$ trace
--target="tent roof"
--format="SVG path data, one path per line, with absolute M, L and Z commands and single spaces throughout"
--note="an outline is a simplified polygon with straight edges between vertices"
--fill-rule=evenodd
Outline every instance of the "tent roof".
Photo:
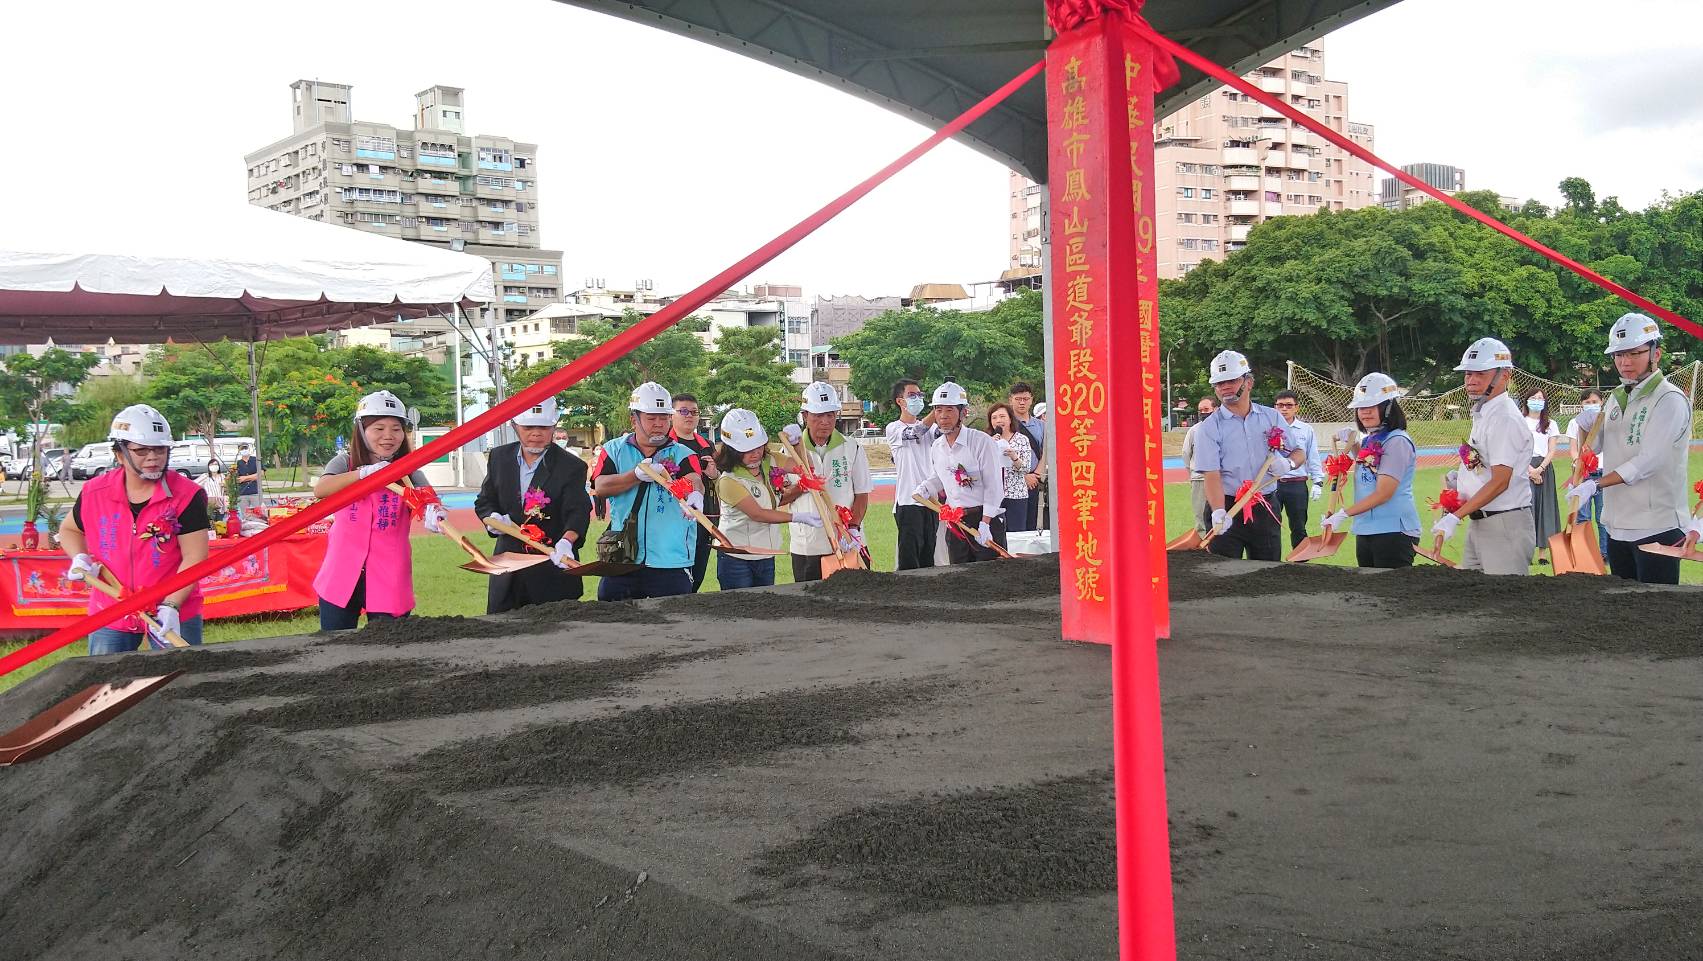
M 484 258 L 275 212 L 235 201 L 159 210 L 92 200 L 102 214 L 99 228 L 87 229 L 88 220 L 64 209 L 12 210 L 0 225 L 0 343 L 36 343 L 51 338 L 60 343 L 158 343 L 167 340 L 266 339 L 430 314 L 495 299 L 491 265 Z M 23 200 L 24 208 L 47 200 Z
M 701 40 L 845 90 L 937 129 L 1040 58 L 1047 34 L 1042 0 L 710 0 L 558 0 Z M 1160 32 L 1235 70 L 1251 69 L 1292 48 L 1398 1 L 1394 0 L 1148 0 L 1143 13 Z M 1046 181 L 1045 90 L 1033 82 L 971 126 L 960 139 L 1036 181 Z M 1185 66 L 1182 81 L 1163 96 L 1157 110 L 1163 116 L 1218 84 Z

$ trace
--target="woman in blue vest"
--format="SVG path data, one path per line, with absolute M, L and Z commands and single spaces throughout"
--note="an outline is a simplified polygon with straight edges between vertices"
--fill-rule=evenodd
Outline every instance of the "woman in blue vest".
M 1392 568 L 1412 566 L 1421 526 L 1412 488 L 1417 465 L 1417 447 L 1406 431 L 1407 420 L 1397 401 L 1405 394 L 1388 375 L 1375 372 L 1363 377 L 1348 404 L 1365 436 L 1354 448 L 1356 502 L 1325 519 L 1324 526 L 1339 531 L 1353 518 L 1358 564 L 1363 567 Z M 1350 429 L 1338 437 L 1354 434 Z

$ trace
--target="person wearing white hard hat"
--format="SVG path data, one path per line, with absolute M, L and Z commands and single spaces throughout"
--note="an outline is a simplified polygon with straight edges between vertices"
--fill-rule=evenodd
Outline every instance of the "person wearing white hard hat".
M 934 419 L 940 433 L 932 448 L 931 473 L 913 494 L 941 501 L 951 516 L 943 511 L 943 521 L 955 514 L 962 524 L 976 532 L 972 541 L 955 524 L 943 522 L 951 564 L 959 564 L 996 559 L 995 545 L 1006 547 L 1004 512 L 1004 466 L 1008 461 L 991 435 L 966 427 L 968 397 L 963 387 L 948 380 L 935 390 L 932 397 Z
M 930 473 L 932 445 L 937 434 L 932 411 L 927 408 L 927 397 L 916 379 L 900 378 L 891 388 L 890 397 L 898 411 L 898 418 L 885 427 L 885 436 L 895 465 L 896 477 L 895 491 L 915 490 Z M 894 511 L 897 530 L 896 571 L 934 567 L 934 547 L 937 535 L 938 515 L 903 496 L 895 496 Z
M 670 438 L 673 410 L 673 395 L 659 383 L 645 382 L 632 391 L 628 405 L 632 430 L 601 445 L 593 469 L 593 493 L 608 500 L 609 527 L 598 543 L 599 560 L 640 565 L 630 574 L 600 578 L 598 600 L 615 601 L 692 594 L 692 570 L 699 526 L 681 507 L 681 501 L 668 490 L 655 490 L 656 481 L 646 468 L 652 468 L 686 490 L 684 503 L 701 511 L 704 503 L 702 473 L 698 455 Z
M 1347 404 L 1360 431 L 1349 428 L 1339 433 L 1339 439 L 1349 439 L 1350 454 L 1354 460 L 1355 502 L 1325 518 L 1323 528 L 1328 532 L 1345 532 L 1352 520 L 1358 565 L 1370 568 L 1411 567 L 1422 530 L 1413 488 L 1417 465 L 1417 446 L 1406 430 L 1407 420 L 1398 400 L 1406 393 L 1386 373 L 1374 372 L 1362 377 Z
M 1202 473 L 1206 505 L 1210 511 L 1209 530 L 1216 531 L 1208 550 L 1225 557 L 1270 561 L 1282 560 L 1281 529 L 1273 499 L 1281 475 L 1305 464 L 1305 453 L 1298 434 L 1276 409 L 1252 402 L 1253 374 L 1245 355 L 1226 349 L 1210 363 L 1209 378 L 1221 407 L 1202 421 L 1195 440 L 1193 467 Z M 1274 465 L 1259 479 L 1258 495 L 1242 510 L 1230 513 L 1245 485 L 1251 485 L 1269 457 Z
M 815 475 L 821 479 L 829 499 L 845 518 L 852 543 L 840 544 L 842 551 L 859 551 L 868 549 L 861 530 L 873 487 L 873 482 L 866 454 L 861 445 L 852 442 L 835 428 L 843 404 L 838 393 L 829 383 L 818 381 L 806 386 L 802 395 L 803 428 L 790 424 L 783 426 L 779 433 L 790 443 L 802 447 Z M 834 553 L 827 527 L 799 521 L 796 516 L 791 527 L 790 558 L 795 582 L 821 580 L 821 558 Z
M 570 562 L 579 560 L 579 549 L 590 523 L 591 503 L 586 491 L 587 469 L 584 461 L 551 443 L 560 412 L 554 397 L 519 412 L 511 421 L 519 441 L 494 448 L 488 453 L 487 470 L 474 504 L 476 515 L 484 520 L 496 520 L 524 529 L 531 539 L 550 547 L 552 565 L 541 564 L 489 578 L 487 613 L 507 612 L 534 604 L 579 599 L 583 589 L 582 578 L 564 573 Z M 526 553 L 531 549 L 511 535 L 486 527 L 496 539 L 492 553 Z
M 804 493 L 789 474 L 777 465 L 768 448 L 769 436 L 754 411 L 734 407 L 723 416 L 717 435 L 720 441 L 714 452 L 718 474 L 715 484 L 722 510 L 719 527 L 733 544 L 775 550 L 782 548 L 782 525 L 793 522 L 820 525 L 821 519 L 804 504 L 790 513 L 783 509 Z M 775 555 L 723 553 L 717 556 L 717 580 L 722 590 L 772 586 L 775 582 L 776 560 Z
M 1703 534 L 1703 526 L 1690 517 L 1686 487 L 1691 429 L 1691 409 L 1684 392 L 1661 373 L 1661 330 L 1656 320 L 1639 313 L 1627 313 L 1613 324 L 1605 354 L 1612 357 L 1622 385 L 1610 393 L 1603 415 L 1607 418 L 1592 444 L 1600 453 L 1601 480 L 1585 480 L 1567 492 L 1586 504 L 1599 489 L 1603 495 L 1603 515 L 1608 532 L 1607 562 L 1613 575 L 1646 583 L 1678 584 L 1681 559 L 1638 550 L 1643 543 L 1670 545 L 1696 541 L 1693 530 Z
M 410 541 L 411 517 L 419 516 L 428 530 L 438 534 L 448 513 L 419 470 L 408 476 L 413 489 L 400 496 L 382 486 L 335 513 L 327 544 L 325 559 L 314 581 L 322 630 L 345 630 L 357 627 L 363 609 L 369 621 L 407 617 L 415 607 Z M 313 485 L 314 496 L 324 499 L 376 473 L 412 450 L 409 435 L 417 417 L 394 393 L 382 389 L 363 396 L 356 406 L 349 445 L 329 461 Z
M 1533 446 L 1531 429 L 1511 396 L 1513 365 L 1510 349 L 1500 340 L 1486 337 L 1472 343 L 1455 369 L 1461 372 L 1472 406 L 1472 425 L 1467 445 L 1462 446 L 1458 491 L 1463 501 L 1455 511 L 1443 514 L 1433 526 L 1434 550 L 1440 552 L 1444 541 L 1453 536 L 1462 520 L 1471 518 L 1461 567 L 1495 575 L 1528 575 L 1536 546 L 1535 527 L 1532 515 L 1533 491 L 1528 474 Z
M 152 586 L 207 559 L 210 523 L 206 494 L 195 482 L 167 468 L 173 436 L 166 418 L 149 405 L 134 405 L 121 410 L 112 421 L 109 433 L 119 470 L 111 470 L 85 483 L 59 529 L 60 546 L 72 557 L 68 580 L 98 577 L 104 566 L 122 587 L 133 593 Z M 161 599 L 153 613 L 158 632 L 134 613 L 93 632 L 87 637 L 90 656 L 138 650 L 145 638 L 151 647 L 167 648 L 166 632 L 174 632 L 191 644 L 202 643 L 202 595 L 198 584 L 192 584 Z M 116 602 L 105 593 L 90 589 L 88 607 L 90 614 L 110 607 Z

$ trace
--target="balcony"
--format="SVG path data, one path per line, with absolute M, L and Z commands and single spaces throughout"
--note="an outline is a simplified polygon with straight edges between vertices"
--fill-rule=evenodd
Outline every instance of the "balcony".
M 1228 207 L 1228 214 L 1232 216 L 1258 216 L 1261 211 L 1261 203 L 1256 200 L 1230 200 Z
M 1222 163 L 1226 165 L 1256 165 L 1258 161 L 1256 149 L 1249 147 L 1235 147 L 1233 148 L 1225 148 L 1222 152 Z
M 1282 76 L 1262 76 L 1259 81 L 1260 89 L 1268 93 L 1278 94 L 1285 93 L 1287 82 Z
M 1228 229 L 1230 241 L 1238 243 L 1244 242 L 1248 239 L 1248 235 L 1252 228 L 1252 225 L 1230 225 Z
M 1311 169 L 1313 165 L 1313 158 L 1305 153 L 1297 151 L 1291 154 L 1288 166 L 1294 169 Z
M 1289 132 L 1289 142 L 1294 145 L 1303 146 L 1309 144 L 1309 131 L 1300 127 L 1294 127 Z
M 452 196 L 459 195 L 459 187 L 456 181 L 452 179 L 433 179 L 422 174 L 415 179 L 414 186 L 415 193 L 448 195 Z
M 1226 189 L 1233 191 L 1253 191 L 1262 189 L 1261 178 L 1257 176 L 1237 175 L 1226 178 Z
M 421 169 L 437 169 L 450 170 L 456 168 L 458 164 L 457 158 L 453 156 L 447 156 L 431 153 L 422 150 L 417 152 L 416 158 Z
M 1260 104 L 1260 118 L 1267 119 L 1280 118 L 1284 116 L 1281 112 L 1271 107 L 1264 104 Z

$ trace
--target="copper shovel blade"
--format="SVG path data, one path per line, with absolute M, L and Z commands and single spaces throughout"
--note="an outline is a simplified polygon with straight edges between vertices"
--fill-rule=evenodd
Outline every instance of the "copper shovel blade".
M 1316 559 L 1333 556 L 1339 550 L 1347 534 L 1331 531 L 1305 538 L 1285 559 L 1291 562 Z
M 7 766 L 41 758 L 74 742 L 115 717 L 183 673 L 176 671 L 165 675 L 133 679 L 128 681 L 90 686 L 33 717 L 20 726 L 0 735 L 0 766 Z
M 1703 551 L 1694 550 L 1688 551 L 1684 548 L 1683 544 L 1670 546 L 1657 543 L 1642 544 L 1639 549 L 1649 553 L 1675 557 L 1690 561 L 1703 562 Z
M 1416 555 L 1424 558 L 1442 566 L 1453 569 L 1457 566 L 1456 564 L 1445 557 L 1439 552 L 1433 552 L 1416 545 L 1414 549 Z
M 549 561 L 549 555 L 509 553 L 505 552 L 489 557 L 477 556 L 466 564 L 461 565 L 462 569 L 490 575 L 510 574 Z
M 1573 557 L 1574 544 L 1572 540 L 1570 531 L 1563 531 L 1549 536 L 1547 544 L 1551 554 L 1552 571 L 1556 574 L 1578 573 L 1582 571 L 1576 564 Z
M 1600 550 L 1595 528 L 1591 522 L 1587 521 L 1582 523 L 1576 523 L 1569 532 L 1571 543 L 1571 556 L 1577 572 L 1605 576 L 1607 572 Z
M 1174 539 L 1167 544 L 1166 550 L 1173 552 L 1199 549 L 1204 546 L 1202 537 L 1196 529 L 1190 528 L 1186 533 Z

